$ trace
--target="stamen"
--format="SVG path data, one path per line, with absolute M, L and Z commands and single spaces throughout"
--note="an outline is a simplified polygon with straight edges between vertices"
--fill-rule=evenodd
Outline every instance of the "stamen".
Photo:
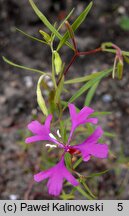
M 54 139 L 57 140 L 55 136 L 51 133 L 49 133 L 49 136 Z
M 61 135 L 59 130 L 58 128 L 57 133 L 58 137 L 61 138 Z
M 56 148 L 58 146 L 51 144 L 47 144 L 44 146 L 52 148 Z

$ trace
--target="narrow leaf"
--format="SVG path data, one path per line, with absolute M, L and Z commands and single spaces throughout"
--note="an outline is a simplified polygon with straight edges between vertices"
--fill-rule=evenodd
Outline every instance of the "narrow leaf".
M 93 97 L 96 90 L 99 84 L 99 81 L 97 81 L 90 89 L 87 94 L 86 99 L 84 104 L 85 106 L 89 106 Z
M 43 13 L 40 13 L 42 12 L 38 9 L 33 0 L 29 0 L 30 3 L 33 9 L 37 15 L 48 29 L 54 34 L 56 35 L 56 37 L 60 39 L 61 40 L 62 40 L 62 36 L 61 35 L 53 26 L 52 24 L 51 26 L 51 24 L 48 20 Z M 71 48 L 72 48 L 72 45 L 68 42 L 66 42 L 67 45 Z
M 96 197 L 95 196 L 87 185 L 84 181 L 82 183 L 84 187 L 90 195 L 92 197 L 95 199 Z
M 99 116 L 111 115 L 113 113 L 111 112 L 95 112 L 90 116 L 94 117 Z
M 66 127 L 64 123 L 64 121 L 60 121 L 60 130 L 62 139 L 65 144 L 67 141 Z
M 93 198 L 87 193 L 79 186 L 76 187 L 76 188 L 79 192 L 81 194 L 85 197 L 90 200 L 93 200 Z
M 70 17 L 74 11 L 74 7 L 67 16 L 60 25 L 57 30 L 59 31 L 61 28 Z
M 63 88 L 64 81 L 64 77 L 63 77 L 60 82 L 58 86 L 57 87 L 54 100 L 55 104 L 57 104 L 59 102 L 61 93 Z
M 64 84 L 73 84 L 87 81 L 92 79 L 98 77 L 98 75 L 99 75 L 105 72 L 106 71 L 102 71 L 98 72 L 88 75 L 81 77 L 80 77 L 73 79 L 65 81 Z
M 124 58 L 125 62 L 129 64 L 129 58 L 126 56 L 124 56 Z
M 86 176 L 86 178 L 90 178 L 100 176 L 108 172 L 109 170 L 108 168 L 107 170 L 97 173 L 92 174 L 88 176 Z
M 79 165 L 82 161 L 82 158 L 79 158 L 75 163 L 73 166 L 73 170 L 74 169 L 79 166 Z
M 39 70 L 32 68 L 31 68 L 24 66 L 16 64 L 12 62 L 5 57 L 4 56 L 2 57 L 5 62 L 12 66 L 23 69 L 31 71 L 41 73 L 39 74 L 44 74 L 46 73 Z
M 41 43 L 48 44 L 46 42 L 35 37 L 30 35 L 27 33 L 17 28 L 15 29 L 24 35 L 35 41 L 37 41 Z
M 68 170 L 71 170 L 71 154 L 67 152 L 64 157 L 65 159 L 65 163 Z
M 104 132 L 104 135 L 108 137 L 116 137 L 116 134 L 108 132 Z
M 103 51 L 104 51 L 116 54 L 116 50 L 114 49 L 105 49 L 107 48 L 103 49 Z M 129 52 L 125 51 L 122 50 L 122 55 L 127 56 L 129 57 Z
M 85 84 L 71 97 L 67 103 L 68 105 L 68 103 L 72 103 L 74 101 L 79 97 L 93 85 L 98 81 L 103 78 L 107 76 L 108 74 L 109 76 L 109 73 L 113 70 L 111 69 L 110 69 L 105 72 L 106 73 L 101 74 L 96 78 L 89 81 Z M 67 107 L 66 105 L 64 109 Z
M 40 77 L 38 81 L 37 88 L 37 101 L 39 106 L 43 113 L 43 114 L 47 116 L 48 115 L 48 111 L 43 97 L 42 94 L 40 86 L 42 82 L 43 78 L 44 80 L 45 75 L 44 75 L 40 76 Z
M 74 22 L 71 26 L 74 32 L 75 32 L 75 31 L 81 24 L 85 19 L 89 12 L 93 4 L 91 1 L 90 3 L 86 8 Z M 63 38 L 60 42 L 57 48 L 57 50 L 58 52 L 60 48 L 65 44 L 69 37 L 69 33 L 67 31 L 64 36 L 63 37 Z

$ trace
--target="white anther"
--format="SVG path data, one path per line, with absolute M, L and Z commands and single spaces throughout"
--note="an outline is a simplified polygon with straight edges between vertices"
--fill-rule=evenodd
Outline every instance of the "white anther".
M 44 146 L 52 148 L 56 148 L 58 146 L 50 144 L 47 144 Z
M 61 135 L 59 130 L 58 128 L 57 133 L 58 137 L 61 138 Z
M 55 136 L 51 133 L 49 133 L 49 136 L 54 139 L 57 140 Z

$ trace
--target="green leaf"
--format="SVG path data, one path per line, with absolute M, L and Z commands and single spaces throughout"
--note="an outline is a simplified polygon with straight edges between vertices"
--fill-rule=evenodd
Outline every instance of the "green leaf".
M 58 52 L 56 51 L 54 51 L 54 61 L 55 69 L 57 76 L 61 71 L 62 65 L 62 61 L 60 56 Z
M 79 164 L 83 161 L 82 158 L 79 158 L 75 163 L 73 166 L 73 170 L 74 169 L 79 166 Z
M 74 11 L 74 7 L 67 16 L 60 25 L 57 30 L 59 31 L 61 28 L 70 17 Z
M 29 0 L 30 3 L 33 9 L 37 15 L 48 29 L 54 34 L 55 34 L 58 39 L 59 37 L 59 40 L 62 40 L 62 36 L 61 35 L 53 26 L 52 24 L 51 26 L 51 24 L 48 20 L 43 13 L 40 13 L 42 12 L 38 9 L 33 0 Z M 68 42 L 65 43 L 69 46 L 69 47 L 73 49 L 71 44 Z
M 87 94 L 84 105 L 87 106 L 89 106 L 93 97 L 96 90 L 98 86 L 100 81 L 99 81 L 95 83 L 90 89 Z
M 44 74 L 46 73 L 39 70 L 32 68 L 31 68 L 24 66 L 16 64 L 12 62 L 5 57 L 4 56 L 2 57 L 5 62 L 12 66 L 23 69 L 31 71 L 41 73 L 39 74 Z
M 71 170 L 71 154 L 67 152 L 67 154 L 66 152 L 64 157 L 65 159 L 65 163 L 68 170 Z
M 87 185 L 83 180 L 82 183 L 87 192 L 91 195 L 90 196 L 94 198 L 95 200 L 96 197 L 95 196 Z
M 35 41 L 37 41 L 41 43 L 48 44 L 46 42 L 35 37 L 30 35 L 27 33 L 17 28 L 15 29 L 24 35 Z
M 66 144 L 67 140 L 66 127 L 64 123 L 64 121 L 60 121 L 60 128 L 61 136 L 64 144 L 65 142 Z
M 48 45 L 51 41 L 51 39 L 50 35 L 45 32 L 41 30 L 39 30 L 39 32 L 43 37 L 47 43 Z
M 62 78 L 58 86 L 57 86 L 55 95 L 54 100 L 55 104 L 59 104 L 58 103 L 60 99 L 60 97 L 63 87 L 64 81 L 64 77 L 62 77 Z
M 69 200 L 74 199 L 74 195 L 70 194 L 72 193 L 68 194 L 67 194 L 63 191 L 61 195 L 60 196 L 61 199 L 65 200 Z
M 77 28 L 78 30 L 78 28 L 85 19 L 89 12 L 93 4 L 91 1 L 90 3 L 85 9 L 74 22 L 71 26 L 73 30 L 74 33 Z M 65 44 L 69 37 L 69 33 L 67 32 L 66 32 L 59 44 L 57 48 L 57 50 L 58 52 L 60 48 Z
M 104 132 L 104 135 L 108 137 L 116 137 L 116 134 L 108 132 Z
M 47 116 L 48 115 L 48 111 L 46 106 L 44 98 L 43 98 L 40 86 L 42 82 L 43 78 L 44 80 L 45 75 L 44 75 L 40 76 L 40 77 L 38 81 L 37 88 L 37 101 L 40 108 L 43 113 L 43 114 Z
M 108 168 L 107 170 L 97 173 L 92 174 L 88 176 L 85 177 L 87 178 L 91 178 L 95 177 L 100 176 L 108 172 L 109 170 Z
M 108 52 L 115 54 L 116 54 L 116 50 L 114 49 L 105 49 L 107 48 L 103 49 L 103 51 Z M 122 50 L 122 55 L 127 56 L 129 56 L 129 52 L 125 51 Z
M 85 197 L 90 200 L 93 200 L 93 198 L 87 193 L 79 186 L 75 187 L 79 192 L 81 194 Z
M 129 64 L 129 58 L 126 56 L 124 56 L 124 58 L 125 62 Z
M 79 97 L 92 86 L 97 82 L 101 80 L 103 78 L 107 76 L 111 73 L 112 69 L 109 69 L 106 71 L 102 74 L 101 74 L 96 78 L 89 81 L 85 84 L 71 97 L 67 103 L 68 105 L 68 103 L 72 103 L 74 101 Z M 67 106 L 64 107 L 64 108 L 65 109 Z
M 99 71 L 101 72 L 98 72 L 88 75 L 81 77 L 80 77 L 73 79 L 65 81 L 64 84 L 73 84 L 87 81 L 97 77 L 99 77 L 97 76 L 101 74 L 105 72 L 103 71 Z
M 100 116 L 111 115 L 113 113 L 111 112 L 94 112 L 94 113 L 90 115 L 93 117 Z
M 122 18 L 121 16 L 120 23 L 119 21 L 120 26 L 123 30 L 128 31 L 129 29 L 129 17 L 127 16 L 123 16 Z

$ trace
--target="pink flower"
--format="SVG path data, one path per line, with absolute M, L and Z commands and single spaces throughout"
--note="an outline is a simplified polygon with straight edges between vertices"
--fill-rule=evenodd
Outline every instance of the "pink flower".
M 49 193 L 50 194 L 56 196 L 57 196 L 61 193 L 62 189 L 63 181 L 65 179 L 69 182 L 74 186 L 77 186 L 79 184 L 78 182 L 73 176 L 66 168 L 64 162 L 64 158 L 63 156 L 59 163 L 54 166 L 51 168 L 47 170 L 46 170 L 34 175 L 34 180 L 37 182 L 39 182 L 45 179 L 49 178 L 47 185 Z
M 52 135 L 51 137 L 50 128 L 50 124 L 52 119 L 52 115 L 48 115 L 47 117 L 44 125 L 41 124 L 37 121 L 32 121 L 29 125 L 28 123 L 28 128 L 33 134 L 34 132 L 34 136 L 33 136 L 26 138 L 25 142 L 27 143 L 31 143 L 33 142 L 46 140 L 47 141 L 53 142 L 60 146 L 60 147 L 64 147 L 63 146 L 60 142 L 58 142 L 55 137 L 54 139 Z
M 68 141 L 66 145 L 57 140 L 54 136 L 50 131 L 50 124 L 52 119 L 52 115 L 48 115 L 47 117 L 44 125 L 41 124 L 37 121 L 32 121 L 28 126 L 28 128 L 34 135 L 26 139 L 26 143 L 34 142 L 39 141 L 45 140 L 54 143 L 59 147 L 63 149 L 64 151 L 63 155 L 67 152 L 71 153 L 72 154 L 76 153 L 77 151 L 81 153 L 84 161 L 88 161 L 92 155 L 93 156 L 100 158 L 106 158 L 108 153 L 108 147 L 106 144 L 102 144 L 98 143 L 98 139 L 102 136 L 103 132 L 101 128 L 102 127 L 99 127 L 95 130 L 93 134 L 88 137 L 83 143 L 72 146 L 69 144 L 71 140 L 74 131 L 78 126 L 82 124 L 89 123 L 95 124 L 99 121 L 97 120 L 99 119 L 88 117 L 95 111 L 89 107 L 84 107 L 81 111 L 77 113 L 76 110 L 75 106 L 72 104 L 68 104 L 70 114 L 71 122 L 71 128 L 70 135 Z M 66 168 L 64 162 L 64 156 L 62 156 L 62 158 L 58 164 L 51 168 L 45 171 L 43 171 L 35 175 L 34 176 L 35 181 L 39 182 L 47 178 L 49 178 L 47 186 L 50 194 L 57 196 L 59 195 L 62 189 L 62 186 L 64 178 L 72 184 L 72 185 L 77 186 L 78 182 Z M 47 145 L 51 146 L 50 144 Z
M 84 161 L 88 161 L 92 155 L 93 156 L 100 158 L 106 158 L 108 154 L 108 148 L 107 144 L 102 144 L 98 143 L 98 139 L 102 136 L 103 132 L 104 131 L 100 128 L 102 127 L 98 127 L 93 133 L 92 135 L 91 135 L 82 143 L 69 148 L 69 152 L 73 150 L 79 150 L 81 153 Z
M 74 131 L 79 125 L 87 123 L 97 124 L 98 120 L 97 118 L 89 118 L 89 116 L 95 111 L 89 107 L 84 107 L 84 108 L 80 110 L 81 111 L 77 113 L 74 104 L 69 104 L 68 107 L 69 107 L 71 122 L 72 123 L 71 130 L 68 142 L 69 143 L 72 137 Z

